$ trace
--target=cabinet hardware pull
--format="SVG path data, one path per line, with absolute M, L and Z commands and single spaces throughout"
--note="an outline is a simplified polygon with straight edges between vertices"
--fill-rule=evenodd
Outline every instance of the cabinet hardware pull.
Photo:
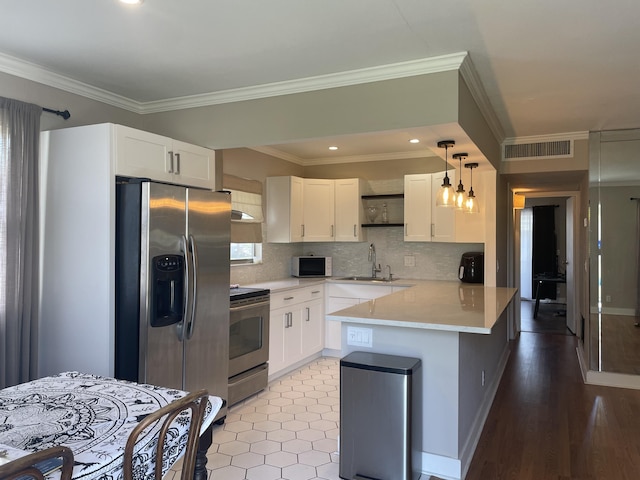
M 318 290 L 316 291 L 312 291 L 311 293 L 313 294 L 317 294 L 321 292 Z
M 330 235 L 332 239 L 334 236 L 334 225 L 331 225 L 331 235 Z
M 435 224 L 432 223 L 431 226 L 431 237 L 434 237 L 435 235 Z
M 305 235 L 305 231 L 304 224 L 302 224 L 301 227 L 301 236 L 304 237 Z
M 285 301 L 294 299 L 294 296 L 289 296 L 291 297 L 284 297 L 284 299 Z
M 180 154 L 178 153 L 175 154 L 176 160 L 176 167 L 175 172 L 176 174 L 180 174 Z
M 173 173 L 174 163 L 174 155 L 173 151 L 169 151 L 168 153 L 170 161 L 170 165 L 168 171 L 168 173 Z
M 353 226 L 353 236 L 356 237 L 357 237 L 357 232 L 356 230 L 357 226 L 355 223 Z
M 310 308 L 308 307 L 306 307 L 307 316 L 306 317 L 306 321 L 309 322 L 310 320 Z
M 289 327 L 292 327 L 293 325 L 292 316 L 292 312 L 290 312 L 288 313 L 289 317 Z

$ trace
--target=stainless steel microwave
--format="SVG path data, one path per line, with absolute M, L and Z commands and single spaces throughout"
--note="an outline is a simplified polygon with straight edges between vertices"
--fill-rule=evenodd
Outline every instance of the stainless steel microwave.
M 292 258 L 292 276 L 297 277 L 328 277 L 332 276 L 332 257 L 322 256 L 297 256 Z

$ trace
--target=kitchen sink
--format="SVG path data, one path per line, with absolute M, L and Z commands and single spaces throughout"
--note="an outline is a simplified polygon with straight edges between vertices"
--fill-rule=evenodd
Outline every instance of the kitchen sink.
M 364 276 L 350 276 L 346 277 L 338 278 L 338 280 L 351 281 L 363 281 L 367 282 L 386 283 L 391 282 L 396 280 L 396 278 L 392 278 L 392 279 L 376 277 Z

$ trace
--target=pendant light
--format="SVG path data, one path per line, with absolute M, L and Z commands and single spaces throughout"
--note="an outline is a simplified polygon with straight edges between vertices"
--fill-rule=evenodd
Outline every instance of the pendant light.
M 464 208 L 465 200 L 466 200 L 464 187 L 462 181 L 462 159 L 467 157 L 469 155 L 466 153 L 456 153 L 451 156 L 455 159 L 459 159 L 459 183 L 455 195 L 454 205 L 457 210 L 461 210 Z
M 478 167 L 478 163 L 466 163 L 464 168 L 469 168 L 471 171 L 470 184 L 470 188 L 469 193 L 464 205 L 464 213 L 479 213 L 479 206 L 473 190 L 472 173 L 473 169 Z
M 445 148 L 445 175 L 440 189 L 438 192 L 436 199 L 436 206 L 441 207 L 454 207 L 454 199 L 455 193 L 448 176 L 448 155 L 447 157 L 448 148 L 455 146 L 455 141 L 451 140 L 438 141 L 437 146 L 440 148 Z

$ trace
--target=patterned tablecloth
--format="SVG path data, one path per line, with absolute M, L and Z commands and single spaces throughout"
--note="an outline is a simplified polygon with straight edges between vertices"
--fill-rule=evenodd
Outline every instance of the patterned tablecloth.
M 0 443 L 28 451 L 35 451 L 58 445 L 69 446 L 74 454 L 75 463 L 73 479 L 122 479 L 122 463 L 125 444 L 130 432 L 144 416 L 187 394 L 187 392 L 150 385 L 140 384 L 75 372 L 67 372 L 0 390 Z M 184 413 L 185 421 L 176 421 L 170 431 L 171 445 L 162 461 L 165 473 L 183 454 L 186 441 L 189 413 Z M 142 435 L 135 448 L 134 464 L 141 478 L 145 478 L 144 470 L 152 478 L 151 453 L 159 427 Z M 213 421 L 222 404 L 222 399 L 210 395 L 201 432 L 205 431 Z

